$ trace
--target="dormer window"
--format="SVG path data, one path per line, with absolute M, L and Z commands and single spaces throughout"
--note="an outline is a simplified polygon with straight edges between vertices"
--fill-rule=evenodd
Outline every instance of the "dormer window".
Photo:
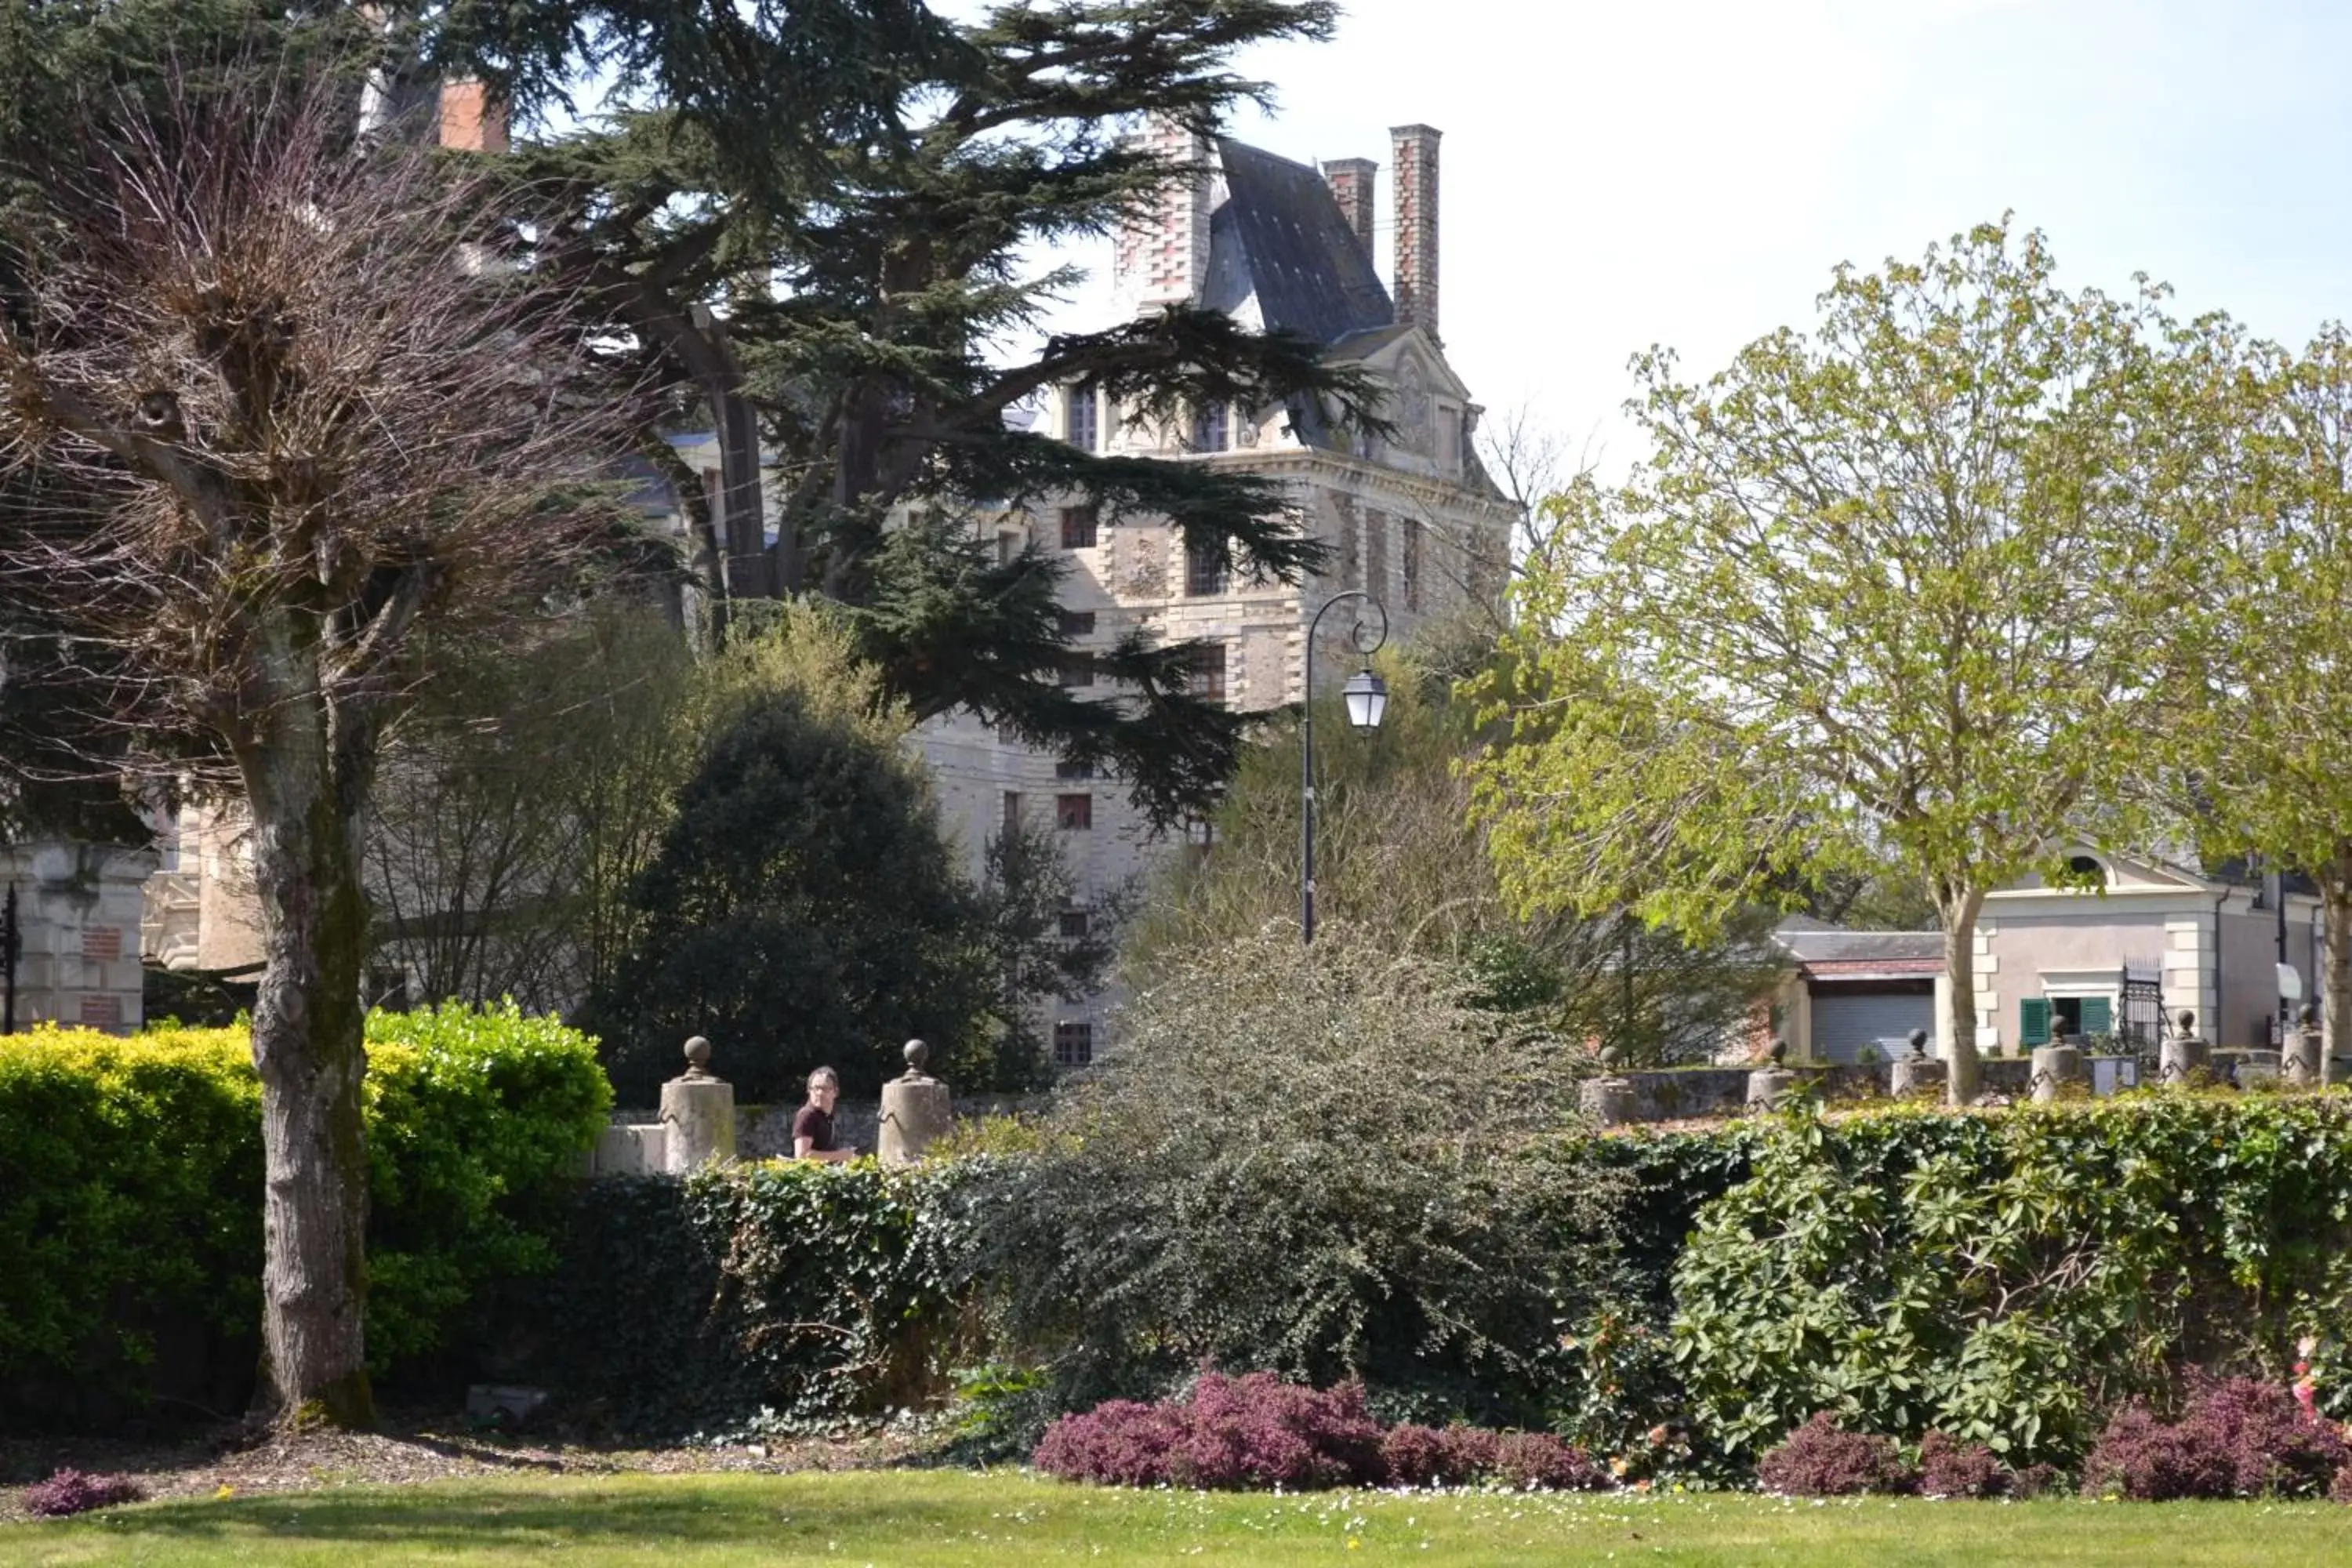
M 2096 858 L 2087 855 L 2077 855 L 2071 858 L 2068 863 L 2068 870 L 2077 878 L 2104 884 L 2105 878 L 2105 868 Z

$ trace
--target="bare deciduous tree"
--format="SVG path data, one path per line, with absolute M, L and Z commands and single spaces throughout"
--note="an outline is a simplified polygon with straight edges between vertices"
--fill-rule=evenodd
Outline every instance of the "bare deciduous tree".
M 158 112 L 94 110 L 80 130 L 89 152 L 45 181 L 38 218 L 6 237 L 16 289 L 0 320 L 0 461 L 46 470 L 48 495 L 80 493 L 87 505 L 44 509 L 0 540 L 0 592 L 37 598 L 82 652 L 85 715 L 176 768 L 191 756 L 218 768 L 248 801 L 267 963 L 252 1027 L 263 1097 L 266 1148 L 263 1411 L 361 1423 L 373 1415 L 362 1340 L 366 1161 L 362 1140 L 362 987 L 369 914 L 362 877 L 362 828 L 385 717 L 416 679 L 419 630 L 434 626 L 436 645 L 537 604 L 541 586 L 589 559 L 596 505 L 572 485 L 614 446 L 601 408 L 581 405 L 569 362 L 582 339 L 566 308 L 469 241 L 488 232 L 486 187 L 419 152 L 352 142 L 349 106 L 335 85 L 260 76 L 248 89 L 175 88 Z

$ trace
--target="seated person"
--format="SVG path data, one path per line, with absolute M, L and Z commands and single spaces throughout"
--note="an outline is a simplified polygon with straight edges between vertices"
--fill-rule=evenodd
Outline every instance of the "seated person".
M 855 1151 L 836 1147 L 833 1114 L 839 1094 L 837 1074 L 829 1067 L 821 1067 L 808 1077 L 808 1102 L 796 1112 L 793 1126 L 794 1158 L 842 1163 L 856 1157 Z

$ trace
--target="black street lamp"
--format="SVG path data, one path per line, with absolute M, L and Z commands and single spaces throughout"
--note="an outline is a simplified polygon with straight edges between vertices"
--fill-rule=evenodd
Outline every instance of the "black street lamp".
M 1367 640 L 1367 626 L 1360 617 L 1350 627 L 1350 637 L 1365 666 L 1346 682 L 1342 693 L 1351 726 L 1360 731 L 1377 730 L 1383 718 L 1388 697 L 1383 680 L 1370 669 L 1369 659 L 1385 642 L 1389 622 L 1384 605 L 1366 591 L 1351 590 L 1336 595 L 1323 605 L 1311 620 L 1305 651 L 1302 784 L 1303 853 L 1301 896 L 1303 942 L 1312 943 L 1315 929 L 1315 789 L 1313 731 L 1315 642 L 1323 616 L 1341 601 L 1360 600 L 1379 613 L 1379 629 Z

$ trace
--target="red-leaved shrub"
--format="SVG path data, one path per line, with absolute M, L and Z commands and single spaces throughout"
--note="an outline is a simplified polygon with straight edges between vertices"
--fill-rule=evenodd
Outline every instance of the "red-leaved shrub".
M 2352 1463 L 2348 1463 L 2337 1471 L 2331 1483 L 2328 1494 L 2330 1500 L 2340 1503 L 2352 1504 Z
M 1930 1431 L 1921 1444 L 1918 1489 L 1927 1496 L 1944 1498 L 1989 1498 L 2001 1495 L 2011 1489 L 2011 1476 L 1986 1446 L 1959 1442 L 1940 1432 Z
M 1403 1423 L 1391 1429 L 1382 1442 L 1382 1456 L 1389 1481 L 1402 1486 L 1465 1485 L 1496 1470 L 1497 1434 L 1486 1429 L 1456 1425 L 1439 1428 Z
M 1364 1409 L 1362 1385 L 1351 1383 L 1325 1392 L 1284 1383 L 1269 1373 L 1256 1373 L 1237 1380 L 1210 1373 L 1199 1378 L 1187 1410 L 1189 1431 L 1170 1459 L 1169 1479 L 1180 1485 L 1213 1489 L 1273 1486 L 1308 1489 L 1355 1483 L 1376 1484 L 1384 1477 L 1381 1426 Z
M 26 1489 L 22 1498 L 25 1511 L 36 1517 L 63 1517 L 142 1500 L 145 1491 L 130 1478 L 87 1473 L 65 1468 Z
M 1168 1480 L 1171 1456 L 1189 1433 L 1182 1411 L 1170 1405 L 1152 1405 L 1114 1399 L 1091 1411 L 1057 1419 L 1045 1432 L 1033 1461 L 1039 1469 L 1057 1475 L 1110 1485 L 1151 1486 Z
M 1580 1450 L 1555 1435 L 1538 1432 L 1518 1432 L 1503 1435 L 1495 1442 L 1494 1477 L 1517 1488 L 1553 1490 L 1591 1490 L 1609 1485 L 1607 1475 Z
M 1528 1489 L 1589 1489 L 1608 1486 L 1608 1479 L 1583 1451 L 1548 1433 L 1497 1433 L 1457 1425 L 1440 1429 L 1409 1425 L 1385 1429 L 1366 1411 L 1362 1386 L 1352 1383 L 1320 1393 L 1259 1372 L 1238 1379 L 1205 1373 L 1184 1399 L 1151 1405 L 1119 1400 L 1055 1421 L 1033 1458 L 1037 1468 L 1066 1479 L 1132 1486 L 1170 1484 L 1207 1489 L 1279 1486 L 1293 1489 L 1393 1482 L 1405 1485 L 1463 1484 L 1488 1478 Z
M 1282 1383 L 1269 1372 L 1236 1378 L 1203 1373 L 1186 1400 L 1150 1405 L 1115 1400 L 1085 1414 L 1062 1417 L 1048 1427 L 1033 1459 L 1039 1469 L 1070 1479 L 1137 1487 L 1167 1483 L 1206 1489 L 1281 1486 L 1302 1489 L 1352 1483 L 1375 1484 L 1386 1477 L 1381 1426 L 1364 1410 L 1362 1388 L 1352 1384 L 1323 1392 Z
M 2210 1384 L 2193 1395 L 2179 1422 L 2167 1425 L 2137 1402 L 2116 1413 L 2084 1465 L 2083 1490 L 2087 1496 L 2116 1494 L 2139 1500 L 2267 1496 L 2308 1497 L 2321 1494 L 2352 1458 L 2352 1450 L 2335 1428 L 2304 1412 L 2288 1388 L 2241 1377 Z
M 1756 1469 L 1759 1484 L 1768 1491 L 1798 1496 L 1838 1496 L 1876 1492 L 1906 1492 L 1914 1489 L 1917 1478 L 1904 1465 L 1895 1441 L 1885 1436 L 1843 1431 L 1830 1412 L 1819 1412 L 1761 1458 Z

